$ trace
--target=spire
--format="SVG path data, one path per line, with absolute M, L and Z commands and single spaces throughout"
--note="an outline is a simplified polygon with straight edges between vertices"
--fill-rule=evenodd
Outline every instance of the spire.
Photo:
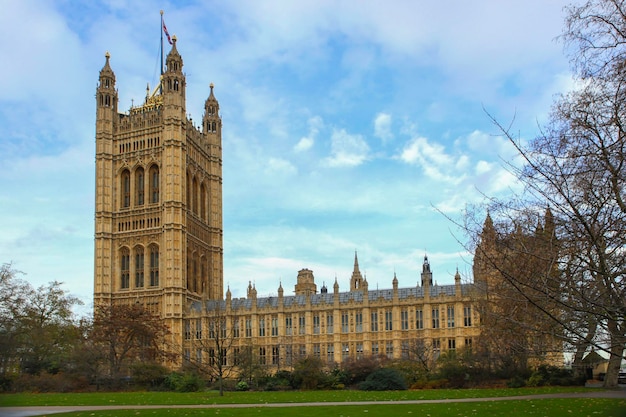
M 354 266 L 354 267 L 350 283 L 350 291 L 353 291 L 360 290 L 362 286 L 363 280 L 363 278 L 359 268 L 357 253 L 355 249 Z
M 205 101 L 203 121 L 203 129 L 204 133 L 221 133 L 221 119 L 219 115 L 219 103 L 215 97 L 214 92 L 214 85 L 212 82 L 209 86 L 210 88 L 210 92 L 209 96 Z
M 100 108 L 107 109 L 111 109 L 115 112 L 117 112 L 117 92 L 115 88 L 115 75 L 110 66 L 110 55 L 108 51 L 105 54 L 105 63 L 99 74 L 99 82 L 96 95 L 97 105 Z M 102 115 L 97 116 L 101 117 Z
M 103 67 L 100 72 L 100 79 L 104 78 L 103 77 L 107 78 L 107 77 L 112 79 L 115 80 L 115 76 L 112 69 L 111 70 L 109 59 L 110 61 L 110 54 L 107 50 L 105 53 L 105 63 Z

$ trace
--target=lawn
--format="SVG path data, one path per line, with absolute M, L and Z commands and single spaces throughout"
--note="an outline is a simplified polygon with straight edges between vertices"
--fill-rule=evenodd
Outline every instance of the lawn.
M 90 411 L 58 414 L 53 415 L 60 417 L 155 417 L 161 416 L 174 417 L 196 417 L 209 416 L 232 417 L 286 417 L 290 416 L 307 417 L 388 417 L 392 416 L 439 417 L 460 416 L 505 417 L 526 416 L 549 417 L 624 417 L 626 410 L 626 400 L 602 399 L 543 399 L 541 400 L 516 400 L 461 403 L 448 403 L 407 405 L 403 404 L 387 404 L 360 406 L 352 405 L 339 406 L 285 407 L 274 408 L 262 407 L 241 408 L 179 409 L 168 408 L 160 409 Z
M 44 393 L 0 394 L 0 407 L 13 406 L 46 406 L 69 405 L 166 405 L 231 404 L 299 403 L 347 402 L 362 401 L 436 400 L 441 399 L 481 398 L 571 392 L 583 392 L 597 390 L 597 388 L 569 387 L 542 387 L 536 388 L 502 389 L 479 389 L 386 391 L 382 392 L 343 390 L 327 391 L 289 391 L 267 392 L 228 392 L 222 397 L 214 391 L 187 393 L 165 392 L 108 392 L 86 393 Z

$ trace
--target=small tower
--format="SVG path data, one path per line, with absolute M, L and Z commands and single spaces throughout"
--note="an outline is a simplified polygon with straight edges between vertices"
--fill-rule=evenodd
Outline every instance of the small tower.
M 355 250 L 354 267 L 352 275 L 350 282 L 350 291 L 360 291 L 362 288 L 363 279 L 359 267 L 357 253 Z
M 314 281 L 313 271 L 305 268 L 299 271 L 297 278 L 297 283 L 295 286 L 295 295 L 311 295 L 317 293 L 317 287 Z
M 432 274 L 427 256 L 426 254 L 424 257 L 423 266 L 423 270 L 421 274 L 421 283 L 422 287 L 428 287 L 433 285 Z
M 211 140 L 217 137 L 221 137 L 222 121 L 219 115 L 219 104 L 214 95 L 214 84 L 210 83 L 210 94 L 205 103 L 203 121 L 203 133 L 207 136 L 209 144 L 213 144 L 214 140 Z

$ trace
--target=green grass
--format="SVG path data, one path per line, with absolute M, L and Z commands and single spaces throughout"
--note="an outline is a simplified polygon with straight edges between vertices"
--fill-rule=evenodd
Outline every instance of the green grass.
M 168 405 L 178 404 L 183 405 L 208 404 L 258 404 L 269 403 L 324 402 L 421 400 L 495 397 L 570 392 L 585 392 L 599 389 L 577 387 L 544 387 L 540 388 L 494 389 L 425 390 L 372 392 L 346 390 L 330 391 L 297 391 L 275 392 L 226 392 L 224 396 L 220 397 L 217 392 L 212 391 L 192 393 L 158 392 L 104 392 L 92 393 L 0 394 L 0 406 L 44 406 L 67 405 Z
M 409 405 L 388 404 L 361 406 L 348 405 L 339 406 L 294 407 L 264 408 L 258 407 L 234 409 L 219 408 L 203 409 L 160 409 L 92 411 L 58 414 L 54 416 L 63 417 L 155 417 L 161 416 L 174 417 L 206 417 L 210 416 L 231 417 L 285 417 L 289 416 L 308 417 L 388 417 L 392 416 L 439 417 L 459 416 L 474 417 L 510 417 L 521 416 L 554 417 L 624 417 L 626 413 L 626 400 L 600 399 L 544 399 L 542 400 L 516 400 L 467 403 L 448 403 Z

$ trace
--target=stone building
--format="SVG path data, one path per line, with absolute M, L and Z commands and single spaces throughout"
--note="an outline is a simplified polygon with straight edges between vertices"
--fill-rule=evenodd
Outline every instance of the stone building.
M 424 258 L 420 280 L 400 289 L 395 273 L 389 289 L 370 289 L 360 270 L 356 253 L 348 290 L 343 292 L 336 277 L 331 292 L 323 285 L 318 292 L 312 270 L 302 269 L 298 273 L 293 295 L 285 296 L 281 283 L 277 297 L 257 297 L 257 290 L 250 283 L 246 298 L 233 298 L 228 289 L 224 297 L 222 223 L 222 121 L 211 84 L 200 127 L 187 117 L 185 95 L 186 85 L 182 59 L 174 37 L 160 84 L 154 91 L 147 90 L 145 101 L 126 112 L 119 113 L 116 80 L 107 52 L 96 91 L 96 175 L 94 301 L 95 307 L 139 303 L 161 317 L 172 333 L 167 345 L 181 356 L 172 366 L 181 366 L 187 361 L 210 364 L 217 360 L 225 366 L 236 365 L 245 351 L 254 354 L 260 364 L 288 368 L 299 356 L 314 355 L 330 363 L 371 355 L 384 355 L 394 358 L 406 357 L 418 340 L 426 344 L 435 356 L 441 352 L 471 346 L 481 334 L 474 284 L 462 284 L 458 271 L 453 285 L 435 285 L 428 257 Z
M 340 292 L 336 279 L 331 293 L 324 285 L 317 293 L 312 270 L 305 269 L 299 271 L 293 295 L 285 296 L 281 283 L 277 297 L 257 297 L 256 289 L 249 283 L 247 298 L 232 298 L 228 289 L 225 299 L 192 303 L 184 322 L 184 356 L 187 361 L 203 363 L 221 360 L 227 365 L 237 364 L 245 354 L 252 354 L 260 364 L 279 369 L 291 366 L 297 359 L 310 355 L 317 357 L 330 364 L 372 355 L 384 355 L 390 358 L 409 358 L 416 348 L 415 341 L 423 341 L 433 360 L 443 351 L 470 347 L 479 334 L 478 318 L 472 302 L 472 284 L 463 284 L 457 271 L 454 285 L 434 285 L 428 257 L 424 258 L 420 284 L 400 289 L 397 277 L 393 277 L 391 289 L 370 290 L 360 271 L 356 253 L 349 291 Z M 228 344 L 228 350 L 220 353 L 216 345 L 206 342 L 206 338 L 215 340 L 218 328 L 223 331 L 222 340 L 233 339 Z
M 143 104 L 123 113 L 118 113 L 118 94 L 115 75 L 110 65 L 108 52 L 96 91 L 96 174 L 94 306 L 139 302 L 162 317 L 171 330 L 172 345 L 181 347 L 182 321 L 188 305 L 201 300 L 223 298 L 222 191 L 222 150 L 221 139 L 222 123 L 212 84 L 205 104 L 201 127 L 196 127 L 186 113 L 185 89 L 186 84 L 182 61 L 175 40 L 167 58 L 161 84 L 152 93 L 148 90 Z

